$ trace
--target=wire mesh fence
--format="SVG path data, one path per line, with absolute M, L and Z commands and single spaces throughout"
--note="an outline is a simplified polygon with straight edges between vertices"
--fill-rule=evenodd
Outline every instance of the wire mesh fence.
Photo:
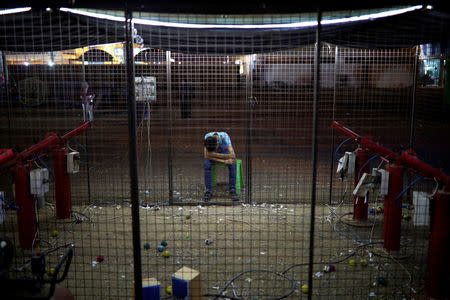
M 367 150 L 361 171 L 337 172 L 345 155 L 361 148 L 361 139 L 348 139 L 330 125 L 339 120 L 356 133 L 396 152 L 413 148 L 420 159 L 449 174 L 443 163 L 448 153 L 448 102 L 444 100 L 444 57 L 428 55 L 425 45 L 387 47 L 388 36 L 366 48 L 350 47 L 371 39 L 371 30 L 357 36 L 347 30 L 335 35 L 334 43 L 320 42 L 318 47 L 314 35 L 297 35 L 296 31 L 314 33 L 315 28 L 292 29 L 286 34 L 297 41 L 293 47 L 281 31 L 279 38 L 243 29 L 228 32 L 214 28 L 188 30 L 190 24 L 250 25 L 260 22 L 305 22 L 316 19 L 316 14 L 259 16 L 214 17 L 135 13 L 136 19 L 185 24 L 171 31 L 169 25 L 138 23 L 133 37 L 135 98 L 130 100 L 123 19 L 110 20 L 69 12 L 38 11 L 33 9 L 11 20 L 12 14 L 0 15 L 3 40 L 14 41 L 2 49 L 1 131 L 2 163 L 0 177 L 2 204 L 0 232 L 16 250 L 10 264 L 1 266 L 2 276 L 21 285 L 24 277 L 41 284 L 38 291 L 23 287 L 24 297 L 45 297 L 49 292 L 45 284 L 55 275 L 62 276 L 64 263 L 71 266 L 59 286 L 68 288 L 76 299 L 130 299 L 134 297 L 135 256 L 140 255 L 143 283 L 159 284 L 160 295 L 150 299 L 183 297 L 174 276 L 188 281 L 193 288 L 189 293 L 212 299 L 296 299 L 310 295 L 314 298 L 414 298 L 424 296 L 430 228 L 429 206 L 429 194 L 437 192 L 435 178 L 405 171 L 395 203 L 400 209 L 398 248 L 393 251 L 387 245 L 385 196 L 373 192 L 359 197 L 352 194 L 359 180 L 376 169 L 390 168 L 391 158 Z M 232 177 L 228 167 L 214 166 L 212 198 L 205 203 L 205 134 L 226 132 L 239 163 Z M 130 169 L 129 101 L 136 101 L 138 200 L 132 198 Z M 320 51 L 320 81 L 314 80 L 316 51 Z M 365 216 L 358 220 L 355 209 L 359 201 L 364 202 Z M 136 231 L 140 226 L 140 248 L 133 247 L 132 235 Z M 132 214 L 131 205 L 139 205 L 139 220 Z M 124 12 L 101 12 L 116 19 Z M 317 162 L 313 162 L 315 137 L 317 141 Z M 230 190 L 236 191 L 239 201 L 231 199 Z M 6 159 L 7 149 L 13 149 L 14 156 Z M 339 43 L 347 35 L 356 39 Z M 313 137 L 315 117 L 319 127 Z M 47 259 L 42 263 L 35 262 L 43 255 Z M 317 174 L 316 182 L 312 182 L 313 169 Z M 19 297 L 17 289 L 10 295 Z M 315 86 L 320 92 L 315 99 Z

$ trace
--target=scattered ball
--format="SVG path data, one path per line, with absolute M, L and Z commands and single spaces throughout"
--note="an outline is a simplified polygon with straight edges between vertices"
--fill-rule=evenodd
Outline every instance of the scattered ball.
M 207 238 L 209 239 L 205 239 L 205 243 L 206 245 L 210 245 L 215 241 L 213 239 Z
M 150 244 L 146 242 L 147 243 L 144 243 L 143 247 L 145 247 L 143 248 L 147 250 L 150 249 Z
M 372 215 L 375 214 L 376 211 L 374 207 L 373 207 L 369 209 L 369 213 Z
M 328 265 L 324 266 L 323 270 L 325 273 L 334 272 L 335 270 L 335 266 L 333 265 Z
M 403 220 L 408 221 L 412 220 L 411 219 L 411 216 L 410 215 L 406 215 L 406 214 L 402 216 Z
M 166 290 L 166 293 L 169 295 L 173 294 L 172 293 L 172 286 L 168 286 Z
M 382 286 L 386 286 L 387 285 L 387 281 L 386 278 L 382 277 L 379 277 L 378 280 L 378 284 Z
M 53 230 L 51 233 L 52 237 L 57 237 L 58 235 L 58 231 L 57 230 Z
M 187 239 L 191 238 L 192 237 L 188 234 L 184 237 Z
M 191 218 L 191 214 L 190 216 L 189 214 L 185 216 L 186 220 L 192 219 Z
M 376 210 L 378 214 L 379 213 L 382 213 L 383 212 L 383 208 L 381 206 L 377 206 Z
M 302 293 L 307 294 L 309 290 L 309 288 L 307 284 L 303 284 L 305 285 L 302 285 Z
M 54 275 L 55 271 L 55 268 L 51 267 L 49 270 L 49 275 Z
M 356 266 L 356 261 L 353 259 L 352 258 L 349 262 L 349 265 L 352 266 Z
M 83 219 L 81 218 L 77 218 L 75 222 L 77 224 L 79 224 L 83 222 Z
M 163 245 L 158 245 L 157 249 L 159 252 L 163 252 L 165 248 Z
M 168 250 L 165 250 L 162 255 L 163 255 L 163 257 L 167 258 L 171 255 L 170 254 Z
M 100 255 L 97 257 L 97 262 L 101 263 L 102 262 L 104 261 L 104 256 Z
M 368 263 L 366 259 L 361 259 L 360 262 L 361 266 L 365 267 L 366 265 L 367 267 Z
M 162 241 L 161 241 L 160 245 L 164 246 L 165 247 L 169 244 L 164 240 Z

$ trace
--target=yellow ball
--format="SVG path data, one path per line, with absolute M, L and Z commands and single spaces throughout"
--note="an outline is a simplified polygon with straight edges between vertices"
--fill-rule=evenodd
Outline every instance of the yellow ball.
M 166 290 L 166 293 L 169 295 L 173 294 L 172 293 L 172 286 L 168 286 Z
M 367 267 L 368 263 L 366 259 L 361 259 L 360 262 L 361 265 L 365 267 L 366 265 Z
M 356 261 L 353 259 L 352 258 L 349 262 L 349 265 L 352 266 L 356 266 Z
M 57 230 L 53 230 L 51 233 L 52 237 L 56 237 L 58 235 L 58 231 Z
M 307 284 L 303 284 L 305 285 L 302 285 L 302 292 L 305 294 L 307 294 L 309 290 L 309 288 Z
M 49 270 L 49 274 L 52 275 L 55 273 L 55 270 L 52 266 Z
M 164 256 L 162 257 L 166 257 L 166 258 L 170 256 L 170 254 L 168 250 L 165 250 L 162 255 Z

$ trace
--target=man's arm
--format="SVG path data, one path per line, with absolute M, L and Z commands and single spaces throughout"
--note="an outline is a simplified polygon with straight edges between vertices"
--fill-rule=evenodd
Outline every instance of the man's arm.
M 209 152 L 205 147 L 204 150 L 204 158 L 207 159 L 215 161 L 221 163 L 229 164 L 233 164 L 235 161 L 235 154 L 233 149 L 232 146 L 229 146 L 228 149 L 230 153 L 228 154 L 223 154 L 215 152 Z

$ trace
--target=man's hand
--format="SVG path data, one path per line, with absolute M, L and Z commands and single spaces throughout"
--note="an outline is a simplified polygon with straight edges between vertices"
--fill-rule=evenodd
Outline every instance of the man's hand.
M 235 162 L 237 161 L 233 158 L 229 158 L 231 159 L 227 159 L 223 162 L 225 162 L 225 164 L 229 164 L 229 165 L 237 163 Z

